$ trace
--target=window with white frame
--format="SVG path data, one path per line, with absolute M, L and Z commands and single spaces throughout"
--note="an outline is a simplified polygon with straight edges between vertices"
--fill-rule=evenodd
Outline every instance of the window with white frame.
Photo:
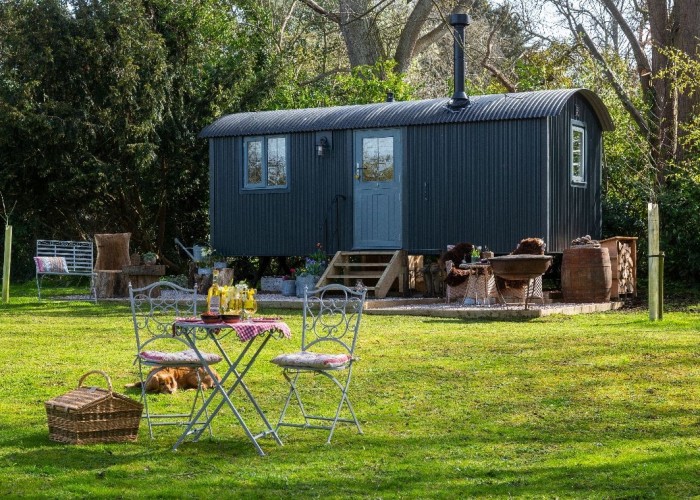
M 287 187 L 288 179 L 288 167 L 286 143 L 286 137 L 273 136 L 269 137 L 254 137 L 244 139 L 244 189 L 279 189 Z
M 582 123 L 576 122 L 571 125 L 571 157 L 570 161 L 571 169 L 571 183 L 577 185 L 586 185 L 585 171 L 586 157 L 585 159 L 586 145 L 586 130 Z

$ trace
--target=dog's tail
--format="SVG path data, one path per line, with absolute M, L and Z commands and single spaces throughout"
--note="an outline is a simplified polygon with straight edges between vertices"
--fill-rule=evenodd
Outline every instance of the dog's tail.
M 139 381 L 140 382 L 138 382 L 127 384 L 123 387 L 127 388 L 135 388 L 142 389 L 143 387 L 143 383 Z

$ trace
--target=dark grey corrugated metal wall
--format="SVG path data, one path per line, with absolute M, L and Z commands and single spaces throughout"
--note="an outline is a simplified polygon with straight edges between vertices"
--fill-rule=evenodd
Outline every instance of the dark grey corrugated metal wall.
M 601 229 L 600 188 L 601 129 L 597 117 L 584 99 L 577 97 L 569 102 L 559 117 L 415 126 L 404 128 L 403 249 L 417 253 L 441 252 L 447 244 L 465 241 L 487 246 L 498 253 L 509 253 L 523 237 L 544 237 L 551 252 L 561 252 L 573 238 L 586 234 L 599 238 Z M 352 207 L 352 130 L 337 130 L 332 133 L 333 146 L 328 156 L 320 158 L 315 155 L 316 133 L 308 132 L 287 134 L 289 162 L 289 190 L 283 192 L 265 191 L 242 192 L 242 137 L 210 138 L 211 220 L 212 246 L 225 255 L 303 255 L 311 252 L 316 242 L 322 242 L 329 252 L 352 249 L 353 212 Z M 587 126 L 588 144 L 587 166 L 589 181 L 586 190 L 569 186 L 570 124 L 576 103 Z M 548 157 L 551 161 L 551 176 L 548 183 Z M 548 122 L 552 131 L 547 143 Z M 551 213 L 548 231 L 548 207 Z M 336 223 L 336 205 L 339 217 Z
M 315 133 L 288 134 L 289 190 L 281 192 L 269 191 L 242 191 L 242 137 L 210 139 L 211 221 L 212 246 L 219 252 L 226 255 L 274 256 L 279 255 L 305 255 L 313 251 L 316 243 L 321 242 L 330 253 L 336 250 L 336 226 L 340 231 L 339 236 L 341 248 L 349 248 L 352 235 L 351 185 L 351 164 L 344 161 L 352 142 L 346 138 L 352 132 L 336 131 L 332 134 L 333 147 L 328 156 L 320 158 L 315 155 Z M 337 199 L 340 224 L 335 224 L 336 214 L 334 199 L 342 194 L 347 200 Z
M 586 101 L 576 96 L 568 102 L 560 115 L 551 118 L 550 152 L 552 160 L 552 184 L 551 193 L 552 233 L 548 241 L 548 250 L 552 252 L 560 252 L 569 247 L 571 240 L 587 234 L 595 238 L 600 238 L 602 229 L 601 186 L 602 131 L 596 116 Z M 587 187 L 571 187 L 570 178 L 571 124 L 572 118 L 585 123 L 587 136 L 586 165 Z M 579 118 L 574 117 L 576 106 L 580 110 Z
M 522 238 L 531 236 L 546 237 L 546 165 L 547 157 L 546 140 L 546 119 L 470 123 L 470 124 L 412 127 L 407 129 L 406 170 L 408 203 L 405 209 L 404 246 L 412 252 L 442 251 L 447 244 L 468 241 L 478 245 L 485 245 L 499 253 L 511 252 Z

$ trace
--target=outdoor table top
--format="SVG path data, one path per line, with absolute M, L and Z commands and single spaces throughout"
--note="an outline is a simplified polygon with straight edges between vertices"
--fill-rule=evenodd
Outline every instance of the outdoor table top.
M 228 323 L 223 321 L 215 322 L 205 322 L 198 318 L 177 318 L 173 324 L 173 330 L 186 329 L 202 329 L 218 333 L 222 330 L 227 329 L 234 331 L 240 341 L 246 342 L 266 332 L 273 330 L 279 332 L 283 337 L 287 339 L 291 338 L 291 331 L 288 325 L 280 319 L 274 318 L 255 318 L 251 320 Z

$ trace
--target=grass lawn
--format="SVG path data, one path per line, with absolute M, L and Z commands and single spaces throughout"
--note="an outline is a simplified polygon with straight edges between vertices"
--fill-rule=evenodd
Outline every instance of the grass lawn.
M 282 448 L 269 439 L 260 441 L 268 456 L 259 457 L 227 410 L 214 424 L 214 436 L 170 450 L 180 431 L 174 428 L 157 429 L 156 439 L 150 440 L 144 423 L 137 443 L 77 446 L 49 442 L 43 401 L 72 390 L 83 373 L 96 368 L 107 371 L 117 391 L 133 395 L 123 385 L 136 380 L 133 331 L 128 303 L 36 301 L 33 286 L 12 288 L 11 303 L 0 307 L 0 496 L 61 498 L 83 497 L 388 498 L 526 497 L 644 498 L 700 496 L 700 302 L 688 301 L 665 315 L 663 322 L 649 323 L 645 310 L 515 321 L 480 321 L 392 316 L 364 315 L 351 395 L 365 435 L 345 425 L 336 431 L 332 446 L 325 445 L 326 432 L 282 428 Z M 298 349 L 299 338 L 271 342 L 247 380 L 272 421 L 277 417 L 286 391 L 279 369 L 266 361 L 281 352 Z M 262 310 L 262 314 L 281 314 L 295 332 L 300 331 L 300 311 Z M 160 404 L 180 403 L 190 393 L 159 397 Z M 253 424 L 252 410 L 243 406 Z

